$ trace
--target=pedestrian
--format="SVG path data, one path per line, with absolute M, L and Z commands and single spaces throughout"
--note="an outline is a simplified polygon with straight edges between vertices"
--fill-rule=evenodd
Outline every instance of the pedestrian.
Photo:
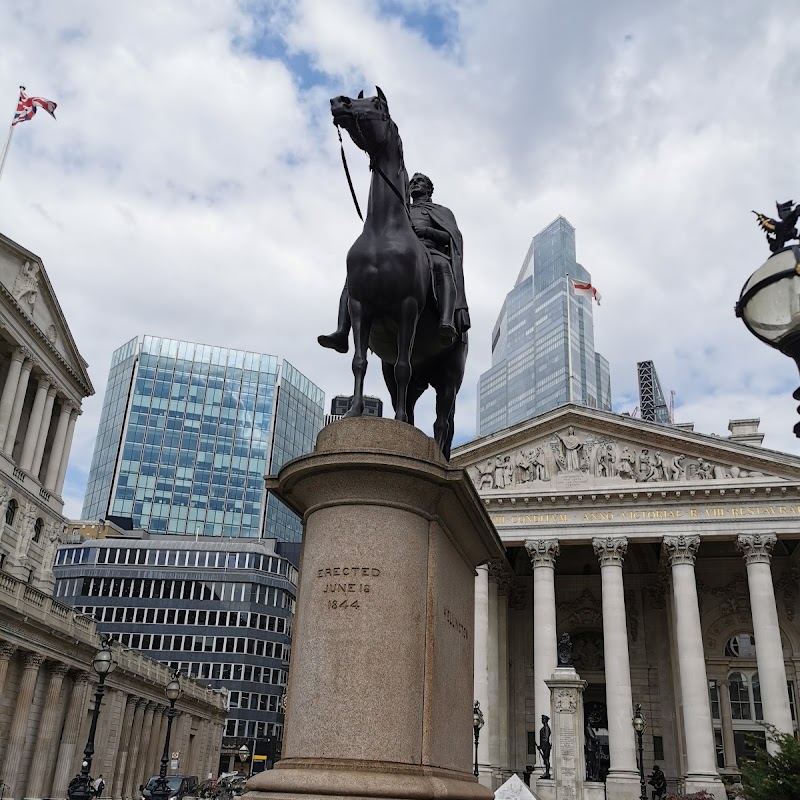
M 101 796 L 105 786 L 105 782 L 101 773 L 92 783 L 92 786 L 95 798 L 99 798 Z

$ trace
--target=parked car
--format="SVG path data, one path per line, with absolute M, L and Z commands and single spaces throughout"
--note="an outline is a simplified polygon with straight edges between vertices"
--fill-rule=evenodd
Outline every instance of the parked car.
M 183 800 L 183 798 L 190 796 L 195 796 L 198 784 L 198 780 L 197 776 L 168 775 L 166 778 L 170 788 L 170 792 L 169 796 L 170 800 Z M 152 776 L 145 785 L 140 786 L 141 796 L 142 800 L 152 800 L 152 792 L 160 776 Z

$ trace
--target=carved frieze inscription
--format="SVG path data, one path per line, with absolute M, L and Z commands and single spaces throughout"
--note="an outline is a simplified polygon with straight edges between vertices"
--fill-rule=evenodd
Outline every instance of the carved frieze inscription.
M 335 611 L 356 610 L 361 608 L 373 589 L 373 581 L 381 577 L 381 569 L 374 566 L 346 566 L 342 565 L 318 569 L 316 578 L 325 603 L 324 609 L 328 611 Z
M 597 508 L 581 509 L 553 512 L 528 512 L 492 514 L 492 520 L 495 526 L 570 526 L 578 524 L 629 523 L 654 522 L 698 522 L 723 520 L 785 518 L 800 517 L 800 504 L 732 505 L 697 508 L 687 507 L 652 507 L 637 509 L 615 510 L 604 510 Z

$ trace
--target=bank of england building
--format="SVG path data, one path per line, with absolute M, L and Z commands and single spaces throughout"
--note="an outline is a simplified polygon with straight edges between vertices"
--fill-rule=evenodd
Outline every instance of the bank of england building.
M 640 792 L 633 710 L 639 703 L 648 723 L 643 738 L 645 775 L 657 764 L 665 771 L 670 789 L 722 791 L 722 781 L 735 782 L 740 762 L 751 752 L 750 736 L 765 738 L 764 722 L 789 732 L 797 729 L 797 693 L 800 680 L 800 552 L 800 458 L 763 448 L 757 420 L 732 420 L 728 438 L 699 434 L 689 425 L 668 426 L 567 404 L 514 427 L 472 441 L 454 451 L 453 461 L 466 468 L 506 548 L 506 560 L 478 568 L 476 580 L 475 692 L 485 716 L 477 757 L 482 782 L 497 787 L 509 774 L 533 765 L 532 787 L 543 774 L 536 748 L 542 716 L 551 716 L 551 693 L 546 683 L 557 665 L 557 642 L 565 632 L 571 637 L 574 668 L 587 685 L 583 694 L 585 721 L 596 731 L 602 750 L 600 777 L 606 784 L 606 798 L 637 798 Z
M 98 678 L 91 664 L 101 642 L 94 621 L 53 597 L 53 558 L 66 530 L 62 496 L 71 444 L 82 401 L 94 392 L 86 363 L 79 351 L 40 257 L 0 233 L 0 796 L 7 800 L 18 798 L 66 798 L 69 782 L 80 769 L 90 727 Z M 113 645 L 114 670 L 108 678 L 97 730 L 93 775 L 103 774 L 108 798 L 138 798 L 138 784 L 158 771 L 170 704 L 163 692 L 172 674 L 167 667 L 139 653 Z M 227 695 L 184 678 L 171 736 L 179 770 L 203 776 L 216 769 L 227 709 Z

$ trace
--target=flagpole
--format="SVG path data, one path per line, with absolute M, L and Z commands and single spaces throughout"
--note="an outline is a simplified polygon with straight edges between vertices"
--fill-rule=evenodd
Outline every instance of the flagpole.
M 566 282 L 567 326 L 568 365 L 569 376 L 568 379 L 568 399 L 571 404 L 573 401 L 573 385 L 572 362 L 571 322 L 570 301 L 570 281 L 569 272 L 566 275 Z
M 12 138 L 15 128 L 12 117 L 12 122 L 9 127 L 9 131 L 0 158 L 0 179 L 1 179 L 8 152 L 9 151 Z M 20 93 L 25 92 L 25 87 L 20 84 Z M 15 110 L 16 112 L 16 105 Z

